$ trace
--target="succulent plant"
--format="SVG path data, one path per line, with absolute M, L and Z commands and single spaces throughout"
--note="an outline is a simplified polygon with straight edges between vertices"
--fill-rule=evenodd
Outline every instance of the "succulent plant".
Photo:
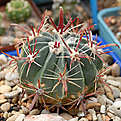
M 60 107 L 66 110 L 62 105 L 71 104 L 76 102 L 78 107 L 80 101 L 84 109 L 83 100 L 82 98 L 99 93 L 93 93 L 89 95 L 84 95 L 92 91 L 93 91 L 97 82 L 106 84 L 105 83 L 99 74 L 104 74 L 103 70 L 102 72 L 103 63 L 105 63 L 99 55 L 109 52 L 103 52 L 99 49 L 112 46 L 119 46 L 115 44 L 109 44 L 100 46 L 101 42 L 99 43 L 95 40 L 93 40 L 92 35 L 90 28 L 94 26 L 89 26 L 85 29 L 80 28 L 79 30 L 79 25 L 74 26 L 73 23 L 77 20 L 78 22 L 78 17 L 73 20 L 70 18 L 66 25 L 63 24 L 63 9 L 64 8 L 60 7 L 59 23 L 58 26 L 55 25 L 53 20 L 44 13 L 43 18 L 37 30 L 36 25 L 34 29 L 31 25 L 31 31 L 28 31 L 17 24 L 12 24 L 9 26 L 17 26 L 28 34 L 25 40 L 22 40 L 22 44 L 21 54 L 18 53 L 18 57 L 14 57 L 7 55 L 13 59 L 9 64 L 17 63 L 18 70 L 21 82 L 19 86 L 26 89 L 30 93 L 34 93 L 29 97 L 35 96 L 31 105 L 30 110 L 32 109 L 38 97 L 41 96 L 42 101 L 46 107 L 46 103 L 54 105 L 50 108 L 55 107 Z M 52 24 L 49 28 L 53 28 L 53 32 L 51 33 L 47 30 L 48 25 L 46 20 L 49 19 Z M 83 37 L 84 34 L 87 37 Z M 17 53 L 18 51 L 18 45 L 17 47 Z M 95 79 L 95 84 L 94 82 Z M 85 113 L 85 108 L 84 111 Z
M 2 13 L 0 11 L 0 35 L 2 35 L 5 31 L 5 29 L 2 25 Z
M 28 18 L 30 17 L 31 13 L 31 6 L 29 2 L 24 0 L 12 0 L 6 4 L 6 6 L 5 10 L 7 15 L 10 19 L 11 20 L 14 22 L 18 23 L 24 21 Z

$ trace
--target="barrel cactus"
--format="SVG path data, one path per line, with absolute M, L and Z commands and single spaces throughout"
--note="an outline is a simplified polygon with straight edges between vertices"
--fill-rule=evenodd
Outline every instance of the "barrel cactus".
M 23 44 L 20 55 L 18 52 L 18 57 L 14 57 L 10 56 L 13 60 L 9 63 L 11 64 L 17 62 L 17 65 L 21 83 L 19 86 L 26 89 L 30 93 L 36 92 L 29 97 L 35 96 L 31 105 L 30 110 L 31 110 L 38 97 L 41 96 L 42 101 L 46 107 L 46 104 L 51 104 L 54 106 L 61 107 L 66 110 L 62 105 L 70 104 L 75 101 L 79 104 L 81 100 L 83 95 L 90 92 L 94 90 L 95 84 L 96 83 L 100 80 L 99 82 L 103 83 L 100 76 L 98 72 L 103 66 L 103 61 L 100 55 L 108 52 L 103 52 L 98 49 L 100 49 L 109 46 L 119 46 L 115 44 L 108 44 L 104 46 L 98 46 L 101 44 L 96 42 L 98 41 L 92 39 L 92 35 L 90 29 L 93 26 L 89 26 L 85 29 L 78 29 L 79 24 L 74 27 L 73 23 L 77 19 L 78 21 L 78 17 L 73 20 L 72 21 L 71 17 L 66 25 L 63 24 L 63 9 L 64 8 L 60 7 L 59 23 L 58 26 L 55 25 L 53 20 L 49 17 L 45 13 L 38 29 L 35 26 L 35 30 L 31 25 L 31 31 L 28 31 L 17 24 L 10 24 L 17 26 L 28 34 L 27 38 L 21 42 Z M 49 25 L 49 28 L 53 29 L 52 33 L 49 32 L 47 28 L 48 26 L 47 19 L 49 19 L 51 24 L 51 28 Z M 104 75 L 104 70 L 103 72 L 99 72 Z M 89 95 L 83 97 L 91 96 Z M 90 94 L 92 95 L 96 93 Z M 82 36 L 85 35 L 85 37 Z M 94 82 L 95 79 L 95 83 Z
M 11 21 L 18 23 L 24 21 L 28 18 L 30 17 L 31 13 L 31 6 L 29 2 L 24 0 L 12 0 L 6 4 L 6 8 L 5 8 L 7 16 L 11 19 L 9 20 L 13 20 Z

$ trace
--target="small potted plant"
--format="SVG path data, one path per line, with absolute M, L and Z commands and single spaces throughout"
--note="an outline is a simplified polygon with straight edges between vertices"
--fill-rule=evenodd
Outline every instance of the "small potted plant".
M 12 22 L 16 22 L 17 23 L 25 21 L 25 20 L 31 16 L 31 6 L 29 2 L 24 0 L 13 0 L 11 1 L 6 4 L 6 8 L 4 9 L 6 9 L 6 13 L 8 17 Z

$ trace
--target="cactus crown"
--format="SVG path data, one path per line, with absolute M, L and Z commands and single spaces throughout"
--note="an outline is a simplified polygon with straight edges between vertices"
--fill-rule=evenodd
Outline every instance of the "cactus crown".
M 27 38 L 21 42 L 23 44 L 21 52 L 16 58 L 11 56 L 10 57 L 14 59 L 10 63 L 18 62 L 17 63 L 18 70 L 21 82 L 21 87 L 26 89 L 30 94 L 34 92 L 35 97 L 29 110 L 31 110 L 39 95 L 43 101 L 43 102 L 46 107 L 46 103 L 52 104 L 52 105 L 56 106 L 58 105 L 63 108 L 62 104 L 70 104 L 76 102 L 79 104 L 82 99 L 81 95 L 82 96 L 88 92 L 88 93 L 92 90 L 94 90 L 95 85 L 93 82 L 95 79 L 95 83 L 100 82 L 105 84 L 99 75 L 105 73 L 105 71 L 99 71 L 102 67 L 104 62 L 100 56 L 100 55 L 109 52 L 101 52 L 99 49 L 109 46 L 119 46 L 115 44 L 109 44 L 102 46 L 95 40 L 93 40 L 91 31 L 90 30 L 91 26 L 88 25 L 88 28 L 84 29 L 80 28 L 79 30 L 79 25 L 74 26 L 74 21 L 79 21 L 77 16 L 73 21 L 69 15 L 70 19 L 66 25 L 63 24 L 63 9 L 64 8 L 60 7 L 59 23 L 57 27 L 51 17 L 47 17 L 45 12 L 39 27 L 35 31 L 31 25 L 31 32 L 26 30 L 20 26 L 16 24 L 10 24 L 17 26 L 28 34 Z M 46 25 L 46 18 L 49 18 L 50 22 L 52 23 L 50 28 L 55 30 L 51 32 L 42 30 L 49 30 Z M 85 34 L 86 38 L 83 37 Z M 18 52 L 18 47 L 16 51 Z M 91 96 L 88 95 L 84 97 Z M 97 93 L 94 93 L 91 95 L 95 94 Z

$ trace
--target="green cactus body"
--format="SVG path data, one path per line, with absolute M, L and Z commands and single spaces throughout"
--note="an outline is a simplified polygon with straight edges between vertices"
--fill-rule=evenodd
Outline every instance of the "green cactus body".
M 29 2 L 28 1 L 20 0 L 13 0 L 9 2 L 8 2 L 6 6 L 6 13 L 10 19 L 14 22 L 18 23 L 24 21 L 28 18 L 30 17 L 31 13 L 31 6 Z
M 71 58 L 68 58 L 70 55 L 68 50 L 63 43 L 59 36 L 54 36 L 46 32 L 43 33 L 41 33 L 42 37 L 37 37 L 30 41 L 30 47 L 33 54 L 36 39 L 37 39 L 36 48 L 36 50 L 35 54 L 38 50 L 40 50 L 36 57 L 34 61 L 37 63 L 32 62 L 28 74 L 27 73 L 29 65 L 29 62 L 25 63 L 27 61 L 25 60 L 19 60 L 18 63 L 18 68 L 21 81 L 25 81 L 34 84 L 32 85 L 37 85 L 37 80 L 40 79 L 41 84 L 42 84 L 46 85 L 44 87 L 47 92 L 52 90 L 52 92 L 48 94 L 55 99 L 60 98 L 58 99 L 63 99 L 64 97 L 71 98 L 71 95 L 75 95 L 77 99 L 78 97 L 78 92 L 82 92 L 85 86 L 87 86 L 90 90 L 94 89 L 94 84 L 93 82 L 95 78 L 97 70 L 99 70 L 102 66 L 102 61 L 96 55 L 96 59 L 94 60 L 90 58 L 90 63 L 87 58 L 81 58 L 80 60 L 83 64 L 83 65 L 77 60 L 75 60 L 72 64 L 70 69 Z M 72 50 L 75 48 L 80 37 L 75 34 L 73 34 L 73 43 L 72 42 L 68 42 L 70 38 L 71 39 L 72 39 L 72 35 L 68 35 L 67 37 L 64 37 L 64 41 L 68 43 L 68 45 Z M 22 48 L 21 57 L 27 57 L 27 52 L 29 51 L 28 42 L 26 42 Z M 82 40 L 79 46 L 78 50 L 82 48 L 87 42 L 85 38 L 82 38 Z M 53 50 L 54 45 L 58 45 L 59 42 L 59 48 L 54 48 L 58 50 L 53 51 L 52 48 Z M 91 52 L 90 50 L 84 53 L 88 56 L 89 56 Z M 86 47 L 79 52 L 82 52 L 90 48 Z M 58 86 L 54 86 L 60 81 L 62 82 L 57 85 Z M 67 85 L 67 88 L 62 85 Z M 74 43 L 73 45 L 75 39 L 76 40 L 75 45 Z M 65 73 L 63 69 L 66 69 Z M 67 63 L 67 67 L 65 68 L 65 67 Z M 65 80 L 65 82 L 62 81 Z M 62 78 L 61 76 L 62 73 Z M 67 95 L 66 93 L 67 90 Z

